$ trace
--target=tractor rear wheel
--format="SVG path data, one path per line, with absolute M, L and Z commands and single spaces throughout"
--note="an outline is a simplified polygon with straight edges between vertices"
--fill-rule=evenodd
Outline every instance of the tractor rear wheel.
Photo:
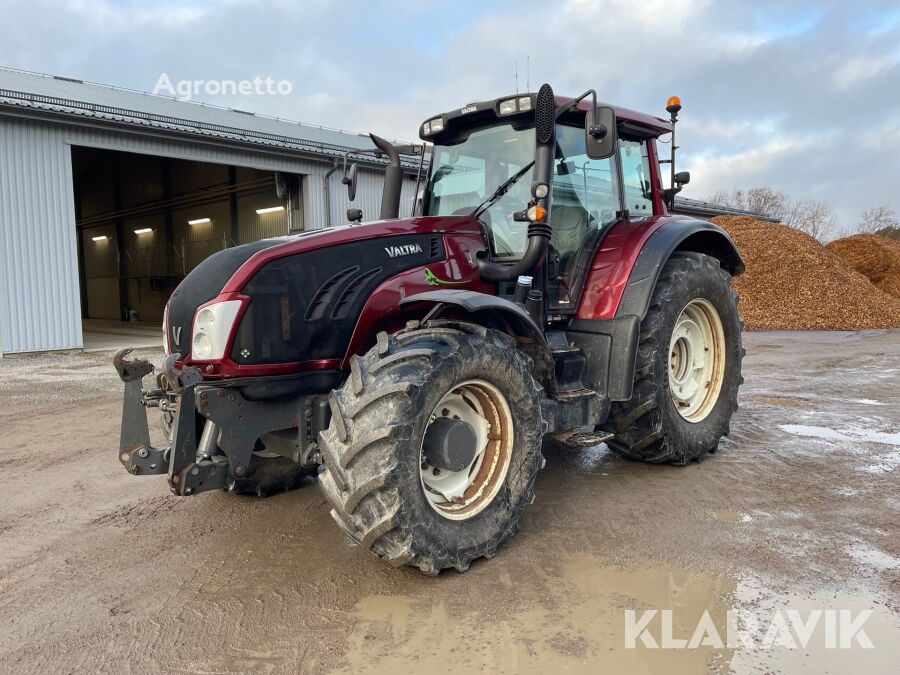
M 464 572 L 477 557 L 492 557 L 501 542 L 517 531 L 523 508 L 533 501 L 533 487 L 537 471 L 544 465 L 540 449 L 544 426 L 541 410 L 543 391 L 532 375 L 530 360 L 517 348 L 511 336 L 465 322 L 432 321 L 420 326 L 416 323 L 393 335 L 379 333 L 376 346 L 364 356 L 351 359 L 351 373 L 345 384 L 331 395 L 332 422 L 318 437 L 324 463 L 318 482 L 332 508 L 332 517 L 352 539 L 394 566 L 408 564 L 433 575 L 450 566 Z
M 686 252 L 674 254 L 664 267 L 653 293 L 648 312 L 642 323 L 632 399 L 614 403 L 604 429 L 616 435 L 607 443 L 611 449 L 627 458 L 656 463 L 666 462 L 682 465 L 716 450 L 722 437 L 728 434 L 730 420 L 737 407 L 738 388 L 742 382 L 741 365 L 745 351 L 741 344 L 742 323 L 737 310 L 738 296 L 730 287 L 730 275 L 720 267 L 718 260 L 707 255 Z

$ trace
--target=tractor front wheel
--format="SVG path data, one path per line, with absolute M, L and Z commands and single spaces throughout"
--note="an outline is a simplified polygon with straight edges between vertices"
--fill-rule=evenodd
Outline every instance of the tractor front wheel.
M 677 253 L 665 264 L 653 293 L 647 315 L 642 322 L 632 399 L 614 404 L 604 428 L 615 435 L 608 446 L 622 456 L 648 462 L 667 462 L 682 465 L 716 450 L 722 436 L 728 434 L 730 420 L 737 407 L 738 388 L 742 382 L 741 365 L 744 352 L 741 343 L 742 324 L 737 311 L 738 296 L 730 286 L 730 277 L 715 258 L 697 253 Z
M 431 322 L 393 334 L 379 333 L 376 346 L 361 358 L 353 357 L 348 381 L 331 396 L 332 422 L 319 438 L 324 465 L 318 480 L 338 525 L 354 540 L 394 566 L 408 564 L 432 575 L 451 567 L 464 572 L 477 557 L 492 557 L 501 542 L 516 532 L 524 506 L 532 502 L 535 477 L 544 461 L 540 450 L 544 424 L 541 413 L 542 389 L 530 372 L 530 362 L 508 335 L 464 322 Z

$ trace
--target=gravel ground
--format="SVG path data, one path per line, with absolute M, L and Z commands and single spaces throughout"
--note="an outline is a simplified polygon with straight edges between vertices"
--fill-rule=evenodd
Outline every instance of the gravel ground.
M 314 482 L 294 492 L 263 500 L 219 493 L 176 499 L 161 477 L 132 478 L 116 460 L 121 388 L 106 354 L 56 354 L 0 359 L 0 672 L 383 672 L 422 671 L 565 672 L 889 672 L 900 662 L 900 557 L 898 476 L 900 472 L 900 331 L 856 333 L 748 333 L 745 382 L 731 437 L 709 460 L 683 468 L 635 464 L 609 453 L 604 446 L 577 452 L 547 446 L 548 464 L 538 479 L 536 503 L 526 511 L 522 531 L 490 561 L 479 561 L 466 574 L 446 573 L 437 578 L 389 568 L 348 542 L 333 523 Z M 705 609 L 724 638 L 728 609 L 750 611 L 765 624 L 790 608 L 811 619 L 810 610 L 873 610 L 863 627 L 875 648 L 826 649 L 824 628 L 818 627 L 806 648 L 702 645 L 683 649 L 626 648 L 625 611 L 672 609 L 674 638 L 690 638 Z M 648 634 L 662 641 L 662 619 L 655 617 Z

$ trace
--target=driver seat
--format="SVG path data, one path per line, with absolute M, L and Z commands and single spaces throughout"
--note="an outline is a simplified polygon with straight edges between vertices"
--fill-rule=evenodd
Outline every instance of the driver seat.
M 590 217 L 586 209 L 580 206 L 552 206 L 551 211 L 551 220 L 552 230 L 551 243 L 558 253 L 561 261 L 565 260 L 569 255 L 578 251 L 586 239 L 590 224 Z

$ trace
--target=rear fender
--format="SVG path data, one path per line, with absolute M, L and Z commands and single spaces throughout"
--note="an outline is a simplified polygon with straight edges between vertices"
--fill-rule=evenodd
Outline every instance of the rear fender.
M 663 267 L 674 252 L 687 251 L 702 253 L 718 259 L 721 266 L 733 276 L 739 276 L 746 268 L 734 243 L 725 231 L 713 224 L 705 221 L 689 219 L 681 219 L 667 222 L 648 238 L 636 260 L 616 311 L 616 318 L 634 315 L 643 319 L 647 312 L 652 294 Z
M 632 396 L 636 357 L 640 335 L 640 324 L 647 312 L 652 294 L 664 265 L 675 251 L 691 251 L 707 254 L 719 260 L 722 267 L 735 277 L 744 271 L 744 264 L 733 242 L 724 230 L 708 222 L 678 216 L 624 223 L 614 238 L 607 238 L 597 255 L 578 314 L 569 324 L 567 334 L 588 356 L 587 380 L 594 389 L 605 394 L 613 401 L 628 400 Z
M 534 364 L 534 374 L 548 392 L 554 393 L 556 389 L 552 354 L 543 331 L 523 308 L 506 299 L 485 293 L 468 290 L 436 290 L 417 294 L 406 298 L 399 303 L 402 308 L 415 303 L 428 304 L 437 309 L 432 314 L 432 319 L 447 307 L 459 310 L 473 322 L 483 326 L 504 332 L 516 338 L 519 348 L 531 358 Z

